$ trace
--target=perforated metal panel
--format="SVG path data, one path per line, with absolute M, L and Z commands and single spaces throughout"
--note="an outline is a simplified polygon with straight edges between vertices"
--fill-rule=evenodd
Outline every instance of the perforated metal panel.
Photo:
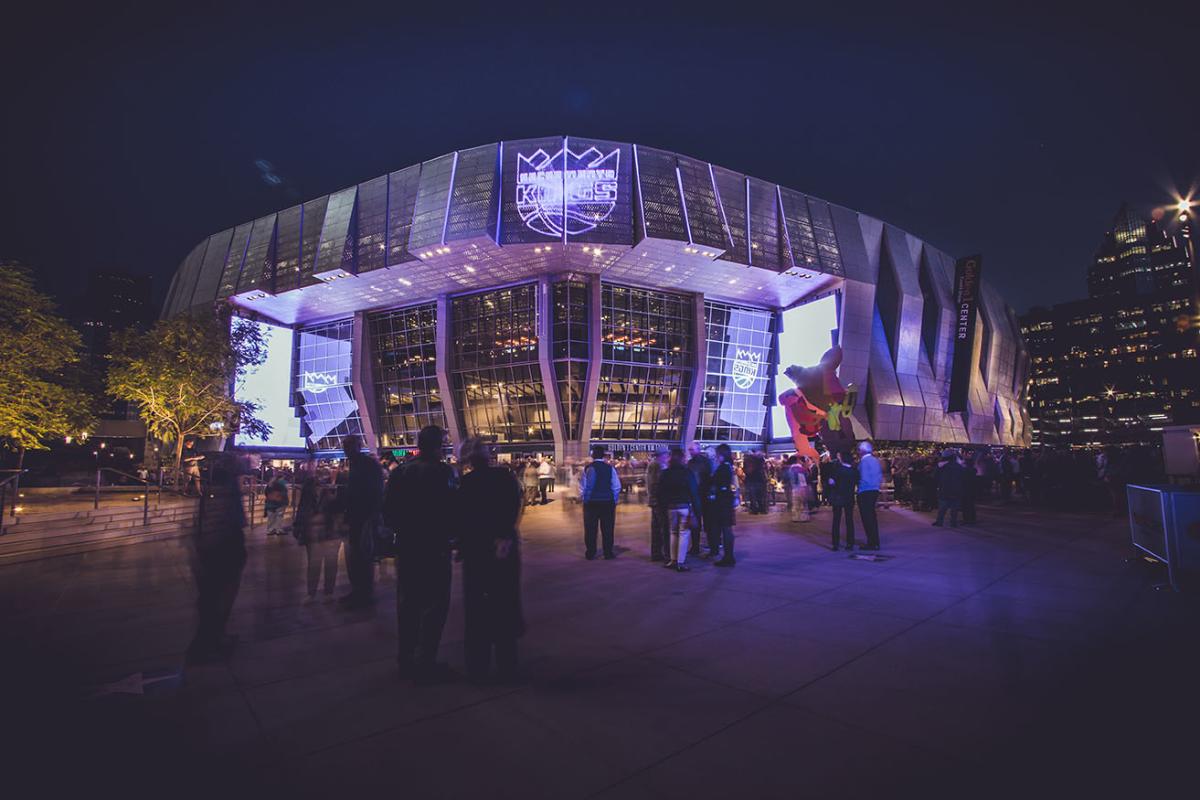
M 707 163 L 684 157 L 677 158 L 680 179 L 682 183 L 686 214 L 692 242 L 700 246 L 723 250 L 729 247 L 725 229 L 718 204 L 711 174 Z
M 578 228 L 572 228 L 568 237 L 572 242 L 628 245 L 634 242 L 633 221 L 634 206 L 632 177 L 633 173 L 632 147 L 627 144 L 576 137 L 567 137 L 567 148 L 571 156 L 566 181 L 568 213 L 573 213 L 578 224 L 588 229 L 577 232 Z
M 387 230 L 388 176 L 383 176 L 358 185 L 355 215 L 356 230 L 356 271 L 360 274 L 387 266 Z
M 193 294 L 200 266 L 209 240 L 205 239 L 195 246 L 182 263 L 178 271 L 179 279 L 174 289 L 173 296 L 168 306 L 170 314 L 185 310 L 190 307 Z
M 235 229 L 223 269 L 221 280 L 217 295 L 218 299 L 224 299 L 235 293 L 249 244 L 253 222 L 241 224 Z
M 325 218 L 321 233 L 313 275 L 340 270 L 353 273 L 354 243 L 351 237 L 351 225 L 354 215 L 357 187 L 350 187 L 330 196 L 325 212 Z M 308 233 L 308 223 L 306 219 L 306 240 Z
M 387 241 L 388 265 L 401 263 L 415 258 L 409 246 L 418 187 L 420 181 L 421 165 L 415 165 L 389 175 L 388 206 L 388 236 Z
M 780 187 L 779 194 L 782 206 L 788 242 L 790 246 L 793 266 L 814 270 L 819 269 L 820 265 L 817 247 L 809 214 L 806 196 L 793 190 Z
M 841 259 L 840 250 L 832 222 L 829 204 L 816 198 L 808 197 L 808 204 L 821 265 L 822 271 L 839 276 L 844 274 Z
M 192 299 L 192 306 L 215 301 L 226 259 L 228 255 L 234 231 L 230 229 L 210 237 L 201 266 L 200 272 Z
M 325 218 L 330 196 L 326 195 L 303 204 L 301 251 L 301 262 L 299 276 L 299 286 L 311 285 L 317 282 L 313 277 L 318 247 L 324 227 Z
M 272 277 L 277 214 L 272 214 L 254 221 L 249 244 L 237 288 L 239 294 L 255 290 L 271 292 L 272 288 Z
M 712 169 L 724 222 L 732 245 L 722 258 L 744 264 L 749 264 L 748 247 L 746 228 L 746 188 L 744 176 L 714 165 Z
M 498 175 L 498 143 L 459 152 L 446 230 L 446 242 L 478 237 L 493 237 L 496 224 L 496 204 L 499 198 Z
M 442 244 L 446 221 L 447 207 L 452 178 L 455 170 L 456 154 L 449 154 L 422 164 L 421 173 L 413 215 L 413 222 L 408 244 L 409 251 L 415 255 L 426 248 L 436 248 Z
M 781 267 L 781 247 L 779 232 L 779 217 L 778 202 L 775 185 L 751 177 L 748 182 L 750 242 L 750 264 L 778 271 Z
M 668 239 L 687 242 L 688 237 L 676 172 L 676 158 L 673 153 L 635 146 L 634 150 L 639 182 L 639 190 L 646 237 Z
M 557 217 L 561 221 L 563 190 L 561 185 L 557 189 L 545 181 L 545 173 L 554 171 L 553 162 L 556 157 L 561 159 L 565 141 L 560 137 L 506 141 L 503 148 L 501 208 L 499 241 L 503 244 L 522 243 L 544 243 L 562 239 L 561 232 L 554 234 L 555 208 L 549 207 L 558 204 Z M 563 177 L 559 168 L 560 184 Z
M 274 289 L 278 294 L 300 287 L 300 259 L 303 206 L 294 206 L 278 214 L 274 267 Z

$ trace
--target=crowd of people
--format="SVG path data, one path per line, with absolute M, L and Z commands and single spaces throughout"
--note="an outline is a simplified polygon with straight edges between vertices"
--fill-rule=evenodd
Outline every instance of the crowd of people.
M 818 460 L 796 455 L 776 459 L 754 450 L 736 455 L 728 444 L 664 449 L 640 461 L 630 456 L 612 458 L 603 446 L 593 446 L 590 460 L 554 464 L 547 458 L 515 459 L 499 465 L 485 440 L 473 437 L 463 442 L 456 462 L 444 459 L 445 432 L 433 425 L 419 432 L 417 454 L 403 463 L 386 455 L 382 462 L 363 450 L 359 436 L 343 439 L 344 461 L 339 467 L 308 461 L 293 469 L 263 469 L 255 479 L 263 485 L 267 536 L 293 535 L 307 552 L 305 604 L 333 598 L 342 554 L 351 590 L 337 602 L 349 610 L 375 605 L 375 566 L 381 557 L 394 557 L 398 586 L 398 663 L 401 674 L 421 684 L 453 679 L 453 671 L 436 659 L 450 604 L 452 558 L 462 562 L 467 677 L 473 680 L 512 680 L 517 674 L 517 641 L 524 630 L 520 591 L 520 518 L 526 505 L 547 503 L 557 488 L 565 489 L 564 507 L 581 507 L 583 558 L 614 559 L 617 505 L 635 496 L 648 505 L 648 559 L 678 573 L 689 572 L 688 558 L 708 559 L 717 567 L 734 567 L 736 513 L 765 514 L 781 496 L 793 523 L 807 523 L 821 506 L 831 507 L 831 550 L 880 550 L 877 509 L 881 496 L 919 511 L 937 511 L 933 526 L 974 524 L 979 500 L 1061 506 L 1074 502 L 1103 503 L 1122 514 L 1126 482 L 1154 481 L 1157 460 L 1149 449 L 1086 453 L 979 448 L 930 450 L 892 448 L 877 456 L 870 441 L 859 442 L 855 451 L 823 452 Z M 210 453 L 208 484 L 202 496 L 195 546 L 199 620 L 188 658 L 201 662 L 226 656 L 235 642 L 223 632 L 238 590 L 245 560 L 243 484 L 247 470 L 235 453 Z M 856 512 L 866 541 L 856 540 Z M 295 511 L 289 528 L 284 523 L 289 505 Z

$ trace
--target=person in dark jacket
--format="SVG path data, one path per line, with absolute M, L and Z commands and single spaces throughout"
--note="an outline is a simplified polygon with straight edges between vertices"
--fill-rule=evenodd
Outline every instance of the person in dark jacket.
M 468 677 L 475 682 L 487 681 L 494 655 L 497 680 L 512 681 L 517 675 L 517 640 L 525 631 L 521 606 L 518 522 L 523 508 L 523 488 L 508 468 L 491 465 L 491 451 L 480 437 L 470 437 L 460 447 L 459 463 L 471 469 L 461 477 L 457 500 L 461 512 L 458 517 L 458 540 L 463 568 L 463 590 L 465 621 L 465 658 Z
M 246 560 L 244 533 L 245 520 L 240 478 L 243 472 L 237 459 L 231 453 L 216 453 L 210 455 L 209 487 L 201 496 L 194 545 L 193 571 L 198 590 L 196 631 L 187 651 L 187 662 L 195 664 L 209 663 L 227 657 L 232 651 L 237 639 L 225 636 L 225 628 L 239 590 L 241 577 Z
M 684 451 L 680 448 L 672 448 L 667 467 L 660 476 L 658 486 L 658 503 L 667 509 L 670 534 L 670 558 L 664 566 L 683 573 L 690 569 L 685 565 L 691 536 L 690 520 L 700 510 L 700 502 L 695 475 L 686 465 Z
M 646 494 L 651 517 L 650 548 L 652 562 L 670 561 L 669 526 L 667 508 L 658 502 L 658 487 L 660 478 L 667 464 L 667 451 L 662 451 L 649 461 L 645 475 Z
M 352 591 L 340 599 L 343 606 L 352 609 L 367 607 L 374 604 L 374 538 L 383 501 L 384 479 L 382 467 L 372 456 L 361 451 L 362 441 L 358 435 L 344 436 L 342 443 L 348 469 L 345 485 L 338 498 L 344 502 L 346 526 L 346 563 Z
M 457 528 L 456 519 L 462 508 L 457 496 L 458 482 L 453 469 L 441 459 L 445 433 L 440 427 L 430 425 L 418 433 L 418 456 L 403 467 L 400 475 L 389 484 L 392 495 L 387 503 L 395 522 L 397 575 L 398 663 L 400 674 L 422 684 L 442 682 L 454 678 L 454 672 L 436 659 L 449 608 L 452 576 L 451 553 L 453 535 Z
M 832 550 L 836 551 L 840 549 L 840 524 L 844 515 L 846 531 L 846 550 L 852 550 L 855 546 L 855 536 L 853 516 L 858 473 L 852 463 L 850 453 L 838 451 L 831 460 L 828 469 L 828 488 L 830 504 L 833 512 L 832 525 Z
M 707 532 L 707 539 L 710 555 L 718 551 L 720 546 L 719 531 L 714 535 L 708 522 L 710 512 L 709 489 L 713 471 L 713 463 L 696 442 L 689 444 L 687 468 L 691 470 L 696 479 L 701 506 L 697 514 L 692 520 L 691 530 L 693 535 L 689 551 L 689 555 L 701 555 L 701 532 Z
M 960 504 L 968 471 L 959 461 L 957 453 L 952 450 L 945 450 L 941 455 L 941 459 L 937 468 L 936 478 L 938 498 L 938 512 L 936 520 L 931 524 L 942 527 L 947 510 L 950 512 L 950 527 L 957 527 Z
M 960 504 L 963 524 L 977 523 L 977 516 L 975 499 L 976 481 L 975 459 L 973 453 L 966 451 L 962 461 L 964 470 L 963 477 L 963 483 Z
M 737 491 L 737 484 L 733 467 L 732 449 L 726 444 L 721 444 L 716 447 L 717 465 L 714 470 L 711 484 L 713 499 L 713 519 L 719 529 L 724 552 L 721 559 L 715 562 L 713 566 L 730 567 L 736 564 L 734 553 L 735 498 Z

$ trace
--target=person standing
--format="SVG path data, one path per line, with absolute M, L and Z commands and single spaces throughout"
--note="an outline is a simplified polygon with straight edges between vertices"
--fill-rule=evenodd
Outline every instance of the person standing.
M 479 436 L 464 440 L 459 453 L 459 464 L 470 468 L 460 479 L 457 501 L 462 512 L 458 518 L 457 535 L 463 568 L 464 632 L 465 660 L 468 678 L 474 682 L 487 681 L 494 659 L 497 681 L 513 681 L 517 675 L 517 640 L 525 631 L 520 592 L 520 564 L 518 524 L 522 510 L 522 488 L 509 469 L 492 465 L 490 449 Z
M 977 483 L 976 479 L 975 460 L 973 453 L 966 451 L 963 457 L 963 465 L 962 490 L 960 502 L 962 515 L 961 520 L 963 524 L 972 524 L 977 522 L 977 517 L 975 497 Z
M 853 550 L 855 546 L 855 535 L 853 518 L 856 486 L 858 482 L 858 472 L 852 464 L 850 454 L 839 450 L 830 462 L 829 475 L 829 498 L 833 513 L 831 534 L 832 538 L 832 551 L 840 550 L 840 534 L 841 522 L 844 516 L 846 531 L 846 550 Z
M 933 525 L 942 527 L 947 510 L 950 512 L 950 527 L 957 527 L 958 517 L 964 482 L 967 478 L 967 471 L 958 460 L 957 454 L 952 450 L 944 450 L 941 455 L 936 477 L 938 497 L 938 513 Z
M 734 554 L 734 540 L 735 510 L 737 499 L 738 485 L 734 470 L 732 451 L 728 444 L 721 443 L 716 449 L 717 465 L 713 473 L 711 485 L 713 509 L 713 520 L 720 535 L 720 540 L 724 551 L 720 560 L 714 562 L 714 566 L 731 567 L 737 563 Z M 710 548 L 710 556 L 716 553 Z
M 592 462 L 585 467 L 580 477 L 580 498 L 583 503 L 585 558 L 593 561 L 597 552 L 597 529 L 599 528 L 603 541 L 603 553 L 606 560 L 615 559 L 615 509 L 623 485 L 615 469 L 605 461 L 605 448 L 600 444 L 592 448 Z
M 285 535 L 283 520 L 289 501 L 289 489 L 286 481 L 281 473 L 276 473 L 268 484 L 264 492 L 264 510 L 266 514 L 267 535 Z
M 362 439 L 354 434 L 343 437 L 342 443 L 347 465 L 346 483 L 344 489 L 344 506 L 346 524 L 346 560 L 351 589 L 350 593 L 342 597 L 340 602 L 349 609 L 363 608 L 374 604 L 374 539 L 383 502 L 383 470 L 377 461 L 361 449 Z
M 706 533 L 709 552 L 704 557 L 713 557 L 720 550 L 720 527 L 711 523 L 712 503 L 710 496 L 713 462 L 695 441 L 688 446 L 689 459 L 687 463 L 688 468 L 696 478 L 701 507 L 692 522 L 692 539 L 688 554 L 699 556 L 701 551 L 700 541 L 702 531 Z
M 858 467 L 858 488 L 857 503 L 866 538 L 866 545 L 860 549 L 876 551 L 880 549 L 880 542 L 877 515 L 877 505 L 883 478 L 883 470 L 880 462 L 873 453 L 873 445 L 866 440 L 859 442 L 858 449 L 861 458 Z
M 811 520 L 811 515 L 809 501 L 809 479 L 808 472 L 809 466 L 797 456 L 793 455 L 788 459 L 788 463 L 783 473 L 784 484 L 789 490 L 789 503 L 792 522 L 807 522 Z
M 544 505 L 548 504 L 548 492 L 550 491 L 553 481 L 553 469 L 548 459 L 540 458 L 537 467 L 538 488 L 539 488 L 541 504 Z
M 301 479 L 299 500 L 293 525 L 293 531 L 299 544 L 305 546 L 307 558 L 307 572 L 306 576 L 307 602 L 313 603 L 324 572 L 324 593 L 327 598 L 333 595 L 335 586 L 341 542 L 339 527 L 342 521 L 338 512 L 334 487 L 320 486 L 311 470 L 307 470 Z
M 458 482 L 452 467 L 441 459 L 445 433 L 440 427 L 432 425 L 422 429 L 418 435 L 418 456 L 405 466 L 389 487 L 389 521 L 396 526 L 398 665 L 401 677 L 409 677 L 422 684 L 442 682 L 453 677 L 453 672 L 444 664 L 439 664 L 436 659 L 450 604 L 452 569 L 451 561 L 452 535 L 461 528 L 457 523 L 458 515 L 466 510 L 457 498 Z
M 684 451 L 680 448 L 673 448 L 670 452 L 668 465 L 661 475 L 658 488 L 658 503 L 667 509 L 670 534 L 670 554 L 665 566 L 682 573 L 690 569 L 685 565 L 691 536 L 690 518 L 699 511 L 700 503 L 695 476 L 686 465 Z
M 201 495 L 194 544 L 193 572 L 198 591 L 196 632 L 187 650 L 187 662 L 195 664 L 209 663 L 227 657 L 232 651 L 237 639 L 225 636 L 225 627 L 238 593 L 246 556 L 244 537 L 245 520 L 241 487 L 242 468 L 231 453 L 212 454 L 208 490 Z
M 524 491 L 524 501 L 525 505 L 534 505 L 538 500 L 538 492 L 539 482 L 537 466 L 533 459 L 528 459 L 523 462 L 523 466 L 521 474 Z
M 655 562 L 670 561 L 670 554 L 668 535 L 668 518 L 666 506 L 659 503 L 658 496 L 658 488 L 661 475 L 667 463 L 667 450 L 658 452 L 655 457 L 649 460 L 645 476 L 645 482 L 647 493 L 647 500 L 650 510 L 650 561 Z

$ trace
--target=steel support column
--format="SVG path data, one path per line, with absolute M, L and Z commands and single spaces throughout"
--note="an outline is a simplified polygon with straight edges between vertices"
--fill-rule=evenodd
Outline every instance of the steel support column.
M 452 340 L 451 303 L 448 295 L 438 295 L 436 306 L 436 317 L 435 364 L 440 396 L 447 424 L 447 431 L 453 447 L 457 448 L 465 436 L 458 414 L 458 400 L 453 391 L 453 382 L 450 370 L 452 362 Z

